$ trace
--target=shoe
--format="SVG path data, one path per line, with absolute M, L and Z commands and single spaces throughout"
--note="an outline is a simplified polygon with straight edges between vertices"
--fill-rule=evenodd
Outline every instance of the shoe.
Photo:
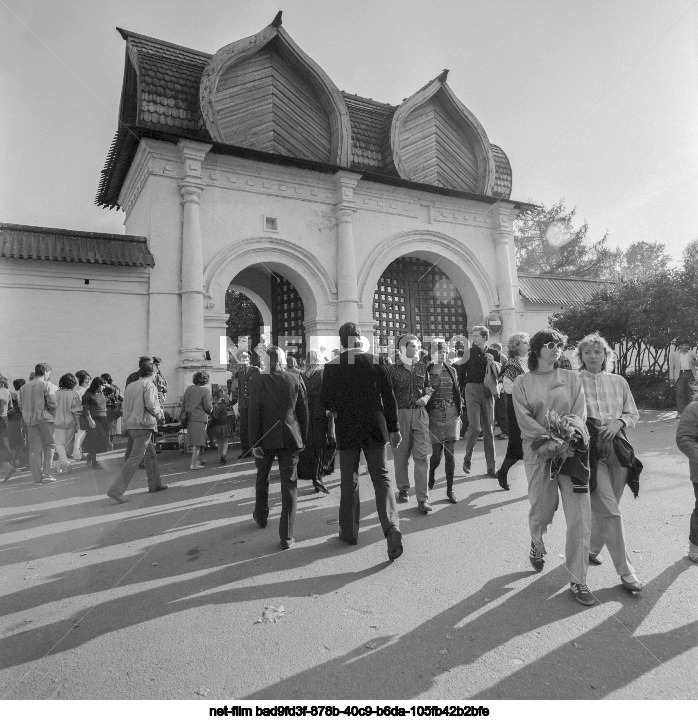
M 200 463 L 196 466 L 190 465 L 190 470 L 196 470 L 205 469 L 205 464 L 201 463 Z
M 471 472 L 471 463 L 467 461 L 464 458 L 462 469 L 464 474 L 470 474 Z
M 689 548 L 687 556 L 689 560 L 694 563 L 698 563 L 698 545 L 689 542 Z
M 166 485 L 161 485 L 153 489 L 149 489 L 149 493 L 154 493 L 166 490 L 170 486 Z
M 508 484 L 507 473 L 500 470 L 495 474 L 498 481 L 498 483 L 501 488 L 505 490 L 510 490 L 510 486 Z
M 253 513 L 253 518 L 256 523 L 259 527 L 260 528 L 265 528 L 267 524 L 267 519 L 263 519 L 261 517 L 260 518 L 255 510 Z
M 355 539 L 344 535 L 340 532 L 338 536 L 340 540 L 349 545 L 358 545 L 358 539 Z
M 96 461 L 91 464 L 91 468 L 97 470 L 103 470 L 105 469 L 103 465 Z
M 4 476 L 1 482 L 5 482 L 8 481 L 17 469 L 17 467 L 11 464 L 8 464 L 9 467 Z
M 110 489 L 106 495 L 113 500 L 120 504 L 128 503 L 128 500 L 122 494 L 117 492 Z
M 496 439 L 501 440 L 508 440 L 508 435 L 505 433 L 501 432 L 495 436 Z
M 397 498 L 397 502 L 400 503 L 407 503 L 409 499 L 409 494 L 408 490 L 404 489 L 403 489 L 399 491 Z
M 496 472 L 495 469 L 488 469 L 486 475 L 489 477 L 496 478 L 498 477 Z
M 482 432 L 480 432 L 477 438 L 478 441 L 483 440 L 484 440 L 484 433 Z
M 386 534 L 388 549 L 388 557 L 390 561 L 394 561 L 401 556 L 403 552 L 402 539 L 402 534 L 396 526 L 391 526 Z
M 280 544 L 282 549 L 287 550 L 291 548 L 295 543 L 295 539 L 296 538 L 292 537 L 291 538 L 281 539 Z
M 538 572 L 542 571 L 545 563 L 544 556 L 544 552 L 536 548 L 536 547 L 532 542 L 529 554 L 529 560 L 532 567 Z
M 637 592 L 641 591 L 643 587 L 643 583 L 638 580 L 635 574 L 631 574 L 620 577 L 622 585 L 625 589 L 633 592 Z
M 594 565 L 601 565 L 603 562 L 603 558 L 600 553 L 589 553 L 589 563 L 593 564 Z
M 570 590 L 574 595 L 576 601 L 585 606 L 592 606 L 595 602 L 594 598 L 588 588 L 585 584 L 572 583 L 570 585 Z
M 320 481 L 313 481 L 313 485 L 315 489 L 316 492 L 322 492 L 326 494 L 330 493 L 329 489 Z
M 418 510 L 425 514 L 425 515 L 431 513 L 433 510 L 432 506 L 427 502 L 429 501 L 420 501 L 418 504 Z
M 220 464 L 223 465 L 227 462 L 225 457 L 220 457 Z
M 55 477 L 49 474 L 43 474 L 42 477 L 41 482 L 42 484 L 49 483 L 56 481 Z
M 458 502 L 455 493 L 452 489 L 447 489 L 446 495 L 451 504 L 455 504 Z

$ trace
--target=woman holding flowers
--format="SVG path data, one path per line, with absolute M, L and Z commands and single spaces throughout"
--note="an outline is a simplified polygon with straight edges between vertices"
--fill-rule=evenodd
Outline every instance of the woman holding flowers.
M 591 509 L 589 491 L 574 485 L 570 476 L 558 472 L 551 477 L 551 465 L 574 456 L 574 441 L 579 434 L 574 428 L 582 427 L 586 420 L 585 398 L 581 380 L 576 372 L 559 369 L 558 364 L 564 345 L 564 338 L 557 331 L 538 331 L 531 339 L 528 362 L 529 372 L 517 377 L 513 386 L 513 399 L 516 418 L 521 431 L 530 506 L 529 527 L 532 541 L 529 556 L 530 564 L 538 571 L 543 570 L 545 550 L 543 538 L 558 506 L 558 494 L 561 499 L 567 525 L 565 555 L 571 582 L 570 589 L 578 602 L 584 605 L 593 605 L 594 600 L 586 584 L 591 532 Z M 556 420 L 554 431 L 550 427 L 553 416 Z M 565 426 L 566 433 L 559 432 L 560 426 Z
M 596 332 L 582 339 L 577 346 L 577 356 L 581 364 L 579 374 L 583 385 L 588 419 L 587 423 L 591 428 L 592 456 L 596 457 L 596 486 L 591 495 L 591 505 L 594 522 L 590 547 L 590 561 L 596 565 L 601 563 L 600 550 L 606 545 L 623 587 L 631 591 L 640 591 L 644 585 L 638 580 L 627 552 L 622 518 L 619 507 L 628 474 L 627 462 L 617 456 L 624 451 L 618 444 L 622 438 L 628 448 L 632 449 L 625 437 L 624 429 L 634 427 L 640 417 L 627 381 L 621 376 L 606 372 L 606 366 L 611 350 L 605 339 Z

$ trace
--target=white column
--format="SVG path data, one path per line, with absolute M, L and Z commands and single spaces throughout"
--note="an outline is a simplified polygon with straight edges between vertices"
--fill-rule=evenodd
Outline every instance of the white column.
M 516 314 L 513 290 L 514 286 L 513 280 L 516 276 L 516 267 L 511 265 L 510 245 L 514 244 L 513 229 L 513 220 L 515 216 L 515 208 L 500 202 L 494 212 L 494 225 L 492 233 L 496 255 L 497 287 L 499 302 L 498 311 L 502 318 L 502 328 L 501 335 L 504 346 L 510 334 L 516 331 Z
M 352 216 L 356 210 L 353 194 L 354 188 L 360 179 L 360 175 L 344 171 L 340 171 L 335 174 L 336 192 L 336 203 L 334 207 L 337 226 L 336 282 L 338 299 L 337 314 L 337 323 L 339 327 L 346 322 L 358 322 L 358 284 L 354 244 Z
M 203 268 L 203 251 L 199 211 L 202 191 L 205 187 L 202 174 L 202 163 L 206 154 L 213 146 L 181 139 L 178 144 L 182 158 L 183 174 L 179 189 L 183 208 L 181 246 L 181 281 L 180 285 L 181 305 L 181 332 L 182 344 L 180 350 L 179 378 L 180 392 L 190 383 L 190 375 L 198 369 L 211 369 L 212 362 L 205 359 L 205 351 Z M 217 346 L 211 352 L 217 352 Z

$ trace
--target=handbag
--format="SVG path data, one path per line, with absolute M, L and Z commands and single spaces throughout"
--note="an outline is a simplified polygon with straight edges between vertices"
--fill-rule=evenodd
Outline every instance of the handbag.
M 180 413 L 179 419 L 180 425 L 182 429 L 186 429 L 188 421 L 188 412 L 184 409 L 182 409 Z
M 499 379 L 499 373 L 502 365 L 497 362 L 493 362 L 487 365 L 484 381 L 484 385 L 486 390 L 485 394 L 486 398 L 489 390 L 490 395 L 496 399 L 500 397 L 502 390 L 502 385 Z

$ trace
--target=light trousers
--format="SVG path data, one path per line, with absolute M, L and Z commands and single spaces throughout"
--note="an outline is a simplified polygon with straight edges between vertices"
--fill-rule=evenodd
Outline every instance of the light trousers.
M 72 456 L 73 460 L 77 461 L 81 460 L 82 456 L 81 447 L 82 447 L 82 443 L 86 434 L 86 430 L 77 429 L 75 433 L 73 451 Z
M 42 479 L 42 475 L 50 475 L 51 471 L 54 446 L 53 433 L 55 425 L 51 422 L 41 422 L 36 424 L 27 425 L 27 442 L 29 449 L 29 454 L 30 468 L 33 478 L 34 483 L 41 483 Z
M 399 429 L 402 439 L 400 445 L 394 451 L 394 465 L 397 490 L 407 490 L 410 486 L 408 469 L 410 454 L 414 462 L 414 485 L 418 502 L 427 501 L 429 496 L 428 485 L 428 459 L 431 453 L 431 440 L 429 432 L 429 419 L 427 411 L 424 407 L 412 409 L 398 409 L 398 417 Z
M 597 554 L 606 546 L 619 576 L 635 573 L 627 552 L 622 517 L 619 509 L 620 501 L 624 490 L 628 469 L 621 466 L 613 450 L 607 460 L 598 460 L 597 473 L 597 487 L 591 495 L 591 507 L 594 521 L 589 552 Z
M 590 497 L 590 493 L 574 493 L 570 476 L 559 475 L 556 479 L 550 479 L 551 461 L 542 462 L 536 452 L 530 449 L 530 442 L 524 441 L 524 463 L 528 484 L 528 495 L 530 504 L 529 517 L 530 538 L 537 548 L 545 553 L 544 537 L 558 507 L 561 498 L 567 526 L 565 549 L 566 568 L 570 574 L 570 582 L 586 584 L 586 579 L 590 546 L 592 517 Z
M 70 468 L 71 464 L 66 451 L 74 441 L 76 428 L 74 425 L 68 428 L 54 428 L 54 439 L 55 447 L 60 463 L 61 470 L 66 470 Z
M 110 490 L 123 495 L 142 461 L 144 461 L 146 471 L 149 491 L 153 491 L 161 486 L 156 446 L 154 440 L 153 431 L 145 429 L 132 429 L 127 432 L 133 440 L 131 451 L 119 474 L 112 484 Z

